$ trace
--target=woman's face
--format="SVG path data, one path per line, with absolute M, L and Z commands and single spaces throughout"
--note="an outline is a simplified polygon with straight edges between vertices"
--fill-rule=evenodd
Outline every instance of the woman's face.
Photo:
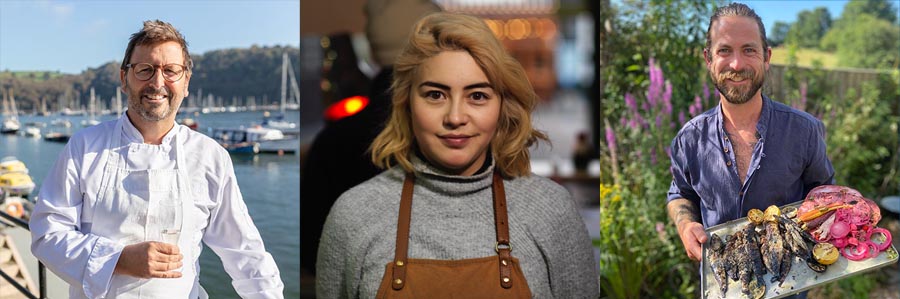
M 420 150 L 431 164 L 451 174 L 466 176 L 473 175 L 483 165 L 491 141 L 495 133 L 501 108 L 501 100 L 484 73 L 469 53 L 465 51 L 445 51 L 424 61 L 419 67 L 418 77 L 413 80 L 410 103 L 413 133 Z

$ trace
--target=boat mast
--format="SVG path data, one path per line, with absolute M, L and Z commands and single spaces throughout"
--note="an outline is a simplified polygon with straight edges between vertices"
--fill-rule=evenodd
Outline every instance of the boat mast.
M 299 109 L 299 103 L 300 95 L 299 88 L 296 77 L 289 59 L 288 60 L 288 70 L 289 78 L 291 85 L 291 97 L 293 100 L 291 103 L 291 109 Z
M 283 54 L 282 75 L 280 111 L 281 115 L 285 114 L 286 97 L 287 85 L 287 79 L 289 62 L 289 58 L 286 50 Z
M 94 119 L 94 115 L 95 95 L 95 91 L 93 87 L 91 87 L 90 92 L 90 101 L 88 106 L 89 112 L 89 119 L 92 120 Z
M 2 110 L 0 110 L 0 116 L 8 116 L 8 91 L 5 87 L 2 90 L 3 95 L 3 99 L 1 103 L 0 101 L 0 106 L 2 106 Z
M 117 111 L 116 115 L 119 116 L 122 114 L 121 107 L 122 109 L 121 94 L 121 90 L 120 88 L 116 88 L 116 113 Z
M 18 116 L 17 109 L 14 97 L 14 91 L 11 87 L 9 90 L 9 99 L 11 108 L 12 116 L 11 118 L 16 121 L 18 121 L 17 116 Z

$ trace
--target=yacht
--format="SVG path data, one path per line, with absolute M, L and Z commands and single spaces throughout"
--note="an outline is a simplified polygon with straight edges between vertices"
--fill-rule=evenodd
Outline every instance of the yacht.
M 18 115 L 14 98 L 12 94 L 12 89 L 8 92 L 4 92 L 3 111 L 3 115 L 6 116 L 3 121 L 0 127 L 0 133 L 5 134 L 16 134 L 20 130 L 21 126 L 18 120 L 17 115 Z
M 277 153 L 281 154 L 290 153 L 295 153 L 299 150 L 300 144 L 298 136 L 285 136 L 280 130 L 258 126 L 254 126 L 249 128 L 221 128 L 211 129 L 209 135 L 214 139 L 227 148 L 233 148 L 238 144 L 247 143 L 242 151 L 245 152 L 249 148 L 245 148 L 251 144 L 257 144 L 257 152 L 264 153 Z M 230 147 L 225 145 L 231 145 Z

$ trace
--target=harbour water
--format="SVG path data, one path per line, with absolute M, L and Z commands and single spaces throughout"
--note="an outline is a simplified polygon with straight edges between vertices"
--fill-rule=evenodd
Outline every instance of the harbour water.
M 232 155 L 235 173 L 250 214 L 264 240 L 267 251 L 273 255 L 285 284 L 285 298 L 299 298 L 299 172 L 299 155 L 260 154 L 256 155 Z M 31 197 L 39 196 L 40 184 L 66 144 L 46 141 L 41 138 L 18 135 L 0 135 L 0 157 L 15 156 L 26 164 L 37 186 Z M 239 298 L 231 285 L 231 279 L 225 271 L 219 258 L 208 248 L 204 248 L 201 258 L 201 283 L 212 298 Z M 236 128 L 262 122 L 263 111 L 249 112 L 215 113 L 191 115 L 199 124 L 198 132 L 207 132 L 207 128 L 220 127 Z M 23 125 L 29 122 L 40 122 L 48 125 L 42 129 L 42 135 L 51 132 L 74 132 L 81 128 L 81 121 L 87 118 L 83 116 L 20 116 L 19 120 Z M 71 128 L 55 127 L 50 124 L 55 119 L 68 119 L 72 124 Z M 288 111 L 284 119 L 299 122 L 299 111 Z M 102 121 L 114 119 L 118 116 L 108 115 L 97 118 Z

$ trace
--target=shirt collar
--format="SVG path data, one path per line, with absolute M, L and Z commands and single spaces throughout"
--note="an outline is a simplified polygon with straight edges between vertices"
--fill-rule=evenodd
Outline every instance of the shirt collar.
M 123 118 L 123 133 L 125 140 L 129 143 L 137 143 L 142 144 L 144 143 L 144 139 L 140 132 L 133 124 L 128 117 L 126 112 L 123 112 L 121 118 Z M 177 133 L 179 127 L 176 123 L 172 129 L 167 132 L 163 137 L 162 144 L 169 144 Z
M 762 136 L 759 138 L 765 138 L 767 129 L 771 116 L 772 110 L 772 106 L 771 99 L 764 95 L 762 95 L 762 104 L 760 116 L 756 125 L 757 131 L 758 136 Z M 725 134 L 723 120 L 724 122 L 724 116 L 722 110 L 722 106 L 721 101 L 716 110 L 716 120 L 720 133 L 724 135 Z

